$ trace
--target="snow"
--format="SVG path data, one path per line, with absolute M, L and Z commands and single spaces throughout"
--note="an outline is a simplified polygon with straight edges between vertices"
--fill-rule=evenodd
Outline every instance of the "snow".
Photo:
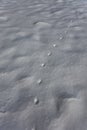
M 22 0 L 1 0 L 0 3 L 0 130 L 57 130 L 87 130 L 87 1 L 85 0 Z

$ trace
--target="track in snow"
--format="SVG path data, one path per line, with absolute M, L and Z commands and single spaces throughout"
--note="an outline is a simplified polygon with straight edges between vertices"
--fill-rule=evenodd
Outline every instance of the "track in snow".
M 0 0 L 0 130 L 87 130 L 87 67 L 87 1 L 85 0 L 35 0 Z

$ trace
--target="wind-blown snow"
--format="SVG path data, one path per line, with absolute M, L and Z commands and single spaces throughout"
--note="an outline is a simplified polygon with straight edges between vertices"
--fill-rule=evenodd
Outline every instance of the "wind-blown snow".
M 0 130 L 87 130 L 87 1 L 85 0 L 21 0 L 0 0 Z

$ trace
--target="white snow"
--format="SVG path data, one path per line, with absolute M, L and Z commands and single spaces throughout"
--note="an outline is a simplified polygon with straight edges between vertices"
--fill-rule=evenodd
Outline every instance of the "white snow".
M 87 130 L 87 1 L 85 0 L 0 0 L 0 130 Z

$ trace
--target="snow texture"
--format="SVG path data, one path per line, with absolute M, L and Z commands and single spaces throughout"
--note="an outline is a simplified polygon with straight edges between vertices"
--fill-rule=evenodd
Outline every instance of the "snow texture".
M 85 0 L 0 0 L 0 130 L 87 130 L 87 1 Z

